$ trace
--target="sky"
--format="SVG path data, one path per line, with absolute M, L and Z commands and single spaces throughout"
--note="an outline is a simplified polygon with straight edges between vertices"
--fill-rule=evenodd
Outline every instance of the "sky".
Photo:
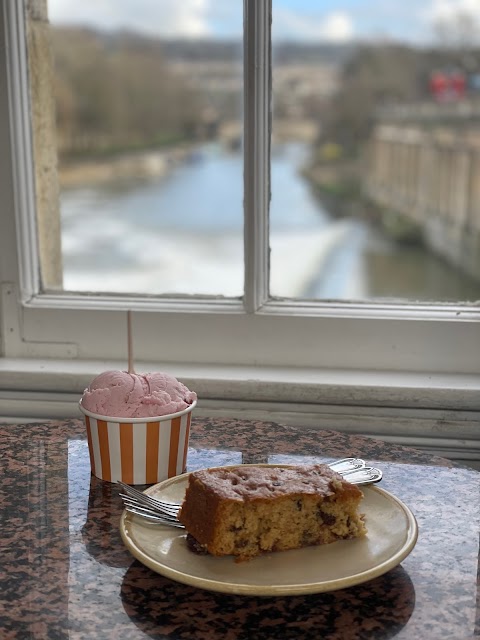
M 313 42 L 322 41 L 344 43 L 357 40 L 386 39 L 422 43 L 434 41 L 438 21 L 450 21 L 460 14 L 469 15 L 469 24 L 480 29 L 480 0 L 273 0 L 273 39 Z M 89 25 L 108 30 L 120 28 L 126 28 L 150 35 L 168 37 L 206 37 L 223 38 L 240 37 L 242 28 L 242 0 L 82 0 L 48 0 L 50 20 L 54 24 L 74 24 Z

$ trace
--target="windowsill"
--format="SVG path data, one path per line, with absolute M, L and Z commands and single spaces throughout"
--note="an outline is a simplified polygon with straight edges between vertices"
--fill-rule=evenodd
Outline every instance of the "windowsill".
M 162 369 L 180 379 L 189 387 L 196 390 L 200 398 L 247 401 L 316 403 L 353 406 L 386 406 L 407 409 L 436 409 L 470 411 L 480 411 L 480 376 L 469 374 L 455 374 L 424 372 L 392 372 L 270 366 L 231 366 L 222 364 L 188 365 L 181 363 L 163 363 Z M 110 369 L 125 369 L 126 363 L 122 361 L 110 361 L 3 358 L 0 362 L 0 389 L 15 391 L 27 391 L 81 394 L 90 381 L 102 371 Z M 161 368 L 150 363 L 137 362 L 135 369 L 139 371 L 150 371 Z
M 215 365 L 190 365 L 168 363 L 161 368 L 180 379 L 198 394 L 199 400 L 195 415 L 199 417 L 225 417 L 260 420 L 320 429 L 330 429 L 366 435 L 418 448 L 469 464 L 480 464 L 480 377 L 472 375 L 327 370 L 308 368 L 258 367 Z M 52 419 L 81 418 L 77 402 L 88 383 L 103 370 L 126 367 L 124 362 L 10 359 L 0 359 L 0 422 L 27 422 Z M 136 366 L 137 371 L 153 370 L 151 365 L 139 362 Z

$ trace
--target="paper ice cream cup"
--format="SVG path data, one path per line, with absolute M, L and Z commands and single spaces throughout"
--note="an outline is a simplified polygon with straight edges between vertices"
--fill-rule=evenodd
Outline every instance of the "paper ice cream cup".
M 85 420 L 92 475 L 109 482 L 121 481 L 127 484 L 153 484 L 186 472 L 188 447 L 192 412 L 196 405 L 196 401 L 184 410 L 176 413 L 163 416 L 142 418 L 128 418 L 108 417 L 93 413 L 85 409 L 80 399 L 79 406 Z

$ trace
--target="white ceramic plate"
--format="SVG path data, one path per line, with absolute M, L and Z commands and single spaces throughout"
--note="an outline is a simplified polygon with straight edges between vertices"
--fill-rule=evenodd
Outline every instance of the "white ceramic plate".
M 154 571 L 178 582 L 213 591 L 234 594 L 270 596 L 307 594 L 332 591 L 363 583 L 385 573 L 400 563 L 414 548 L 418 533 L 417 523 L 411 511 L 395 496 L 375 486 L 362 487 L 365 496 L 361 506 L 368 531 L 367 536 L 361 539 L 339 541 L 331 544 L 263 555 L 237 564 L 232 557 L 215 557 L 195 554 L 186 547 L 185 530 L 147 523 L 144 519 L 124 512 L 121 518 L 120 528 L 123 541 L 134 557 Z M 183 499 L 189 474 L 183 474 L 150 487 L 146 493 L 164 500 L 179 502 Z

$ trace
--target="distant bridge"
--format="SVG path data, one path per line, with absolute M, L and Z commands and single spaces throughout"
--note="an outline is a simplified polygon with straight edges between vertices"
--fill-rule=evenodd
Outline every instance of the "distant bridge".
M 272 136 L 274 141 L 296 140 L 300 140 L 304 142 L 311 143 L 317 138 L 319 131 L 319 125 L 318 121 L 305 119 L 283 118 L 275 118 L 272 125 Z M 230 146 L 234 146 L 241 140 L 243 133 L 243 124 L 238 120 L 221 122 L 218 127 L 218 136 L 220 140 Z

